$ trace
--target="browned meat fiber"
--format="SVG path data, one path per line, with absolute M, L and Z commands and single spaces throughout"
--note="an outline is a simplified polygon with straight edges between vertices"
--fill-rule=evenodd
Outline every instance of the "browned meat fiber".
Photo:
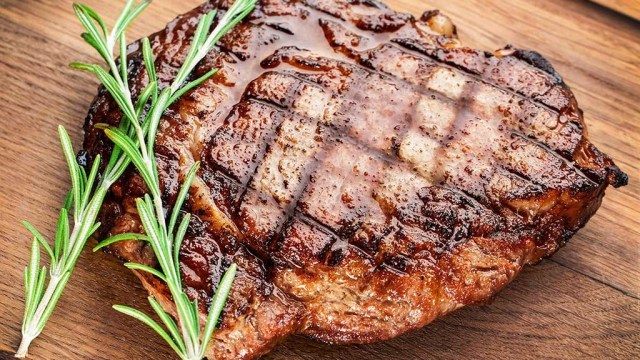
M 366 343 L 388 339 L 418 328 L 464 305 L 486 303 L 525 266 L 552 254 L 589 220 L 600 205 L 607 185 L 626 185 L 627 176 L 587 140 L 586 127 L 573 94 L 547 60 L 537 53 L 507 47 L 491 54 L 462 46 L 449 19 L 436 11 L 427 12 L 418 19 L 371 0 L 267 0 L 220 42 L 193 73 L 195 78 L 216 67 L 219 73 L 183 97 L 165 113 L 157 137 L 158 164 L 166 207 L 171 208 L 183 177 L 195 160 L 203 162 L 184 210 L 194 215 L 181 252 L 181 269 L 187 294 L 200 299 L 203 314 L 222 273 L 234 261 L 240 269 L 209 355 L 216 359 L 254 359 L 291 334 L 301 334 L 333 344 Z M 180 17 L 151 37 L 161 86 L 167 86 L 183 61 L 198 19 L 208 10 L 229 8 L 228 1 L 211 1 Z M 145 193 L 144 181 L 131 169 L 112 190 L 101 216 L 105 231 L 100 236 L 142 230 L 133 201 Z M 90 157 L 111 152 L 111 144 L 94 125 L 100 123 L 118 124 L 122 113 L 102 88 L 87 117 L 85 147 Z M 143 243 L 131 241 L 111 247 L 110 251 L 127 260 L 156 265 L 152 250 Z M 137 42 L 129 47 L 130 77 L 135 94 L 148 82 Z M 170 312 L 173 304 L 163 283 L 148 274 L 137 274 Z

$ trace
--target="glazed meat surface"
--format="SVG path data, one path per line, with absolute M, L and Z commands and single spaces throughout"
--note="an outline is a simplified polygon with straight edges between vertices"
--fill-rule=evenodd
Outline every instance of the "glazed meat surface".
M 265 0 L 210 53 L 194 72 L 194 79 L 217 67 L 218 73 L 175 103 L 165 114 L 157 136 L 158 163 L 165 204 L 170 209 L 186 172 L 195 161 L 203 163 L 183 210 L 194 215 L 179 258 L 187 294 L 200 299 L 203 314 L 224 270 L 234 261 L 240 269 L 209 353 L 212 359 L 253 359 L 267 352 L 278 342 L 294 333 L 331 343 L 365 343 L 388 339 L 418 328 L 464 305 L 486 303 L 526 265 L 551 255 L 588 221 L 598 208 L 608 185 L 624 186 L 627 176 L 587 140 L 585 123 L 572 93 L 549 63 L 538 53 L 509 48 L 490 53 L 464 47 L 456 38 L 454 25 L 437 11 L 426 12 L 419 18 L 393 11 L 373 0 Z M 161 86 L 168 86 L 183 61 L 199 16 L 215 8 L 228 9 L 227 1 L 211 1 L 174 20 L 162 31 L 151 36 Z M 133 202 L 147 191 L 141 178 L 131 169 L 114 187 L 102 210 L 103 236 L 143 230 Z M 87 117 L 85 147 L 90 157 L 111 152 L 111 144 L 94 124 L 117 124 L 122 116 L 115 103 L 102 88 Z M 130 241 L 111 246 L 110 251 L 127 260 L 156 265 L 152 250 L 141 242 Z M 137 94 L 148 82 L 137 42 L 129 46 L 129 78 Z M 163 283 L 150 275 L 138 273 L 145 286 L 172 312 L 172 302 Z

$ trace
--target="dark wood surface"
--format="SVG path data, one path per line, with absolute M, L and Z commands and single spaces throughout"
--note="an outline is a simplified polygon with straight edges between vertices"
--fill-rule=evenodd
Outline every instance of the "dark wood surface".
M 584 112 L 592 140 L 630 175 L 630 185 L 618 190 L 610 189 L 598 214 L 558 254 L 536 266 L 527 268 L 490 306 L 463 309 L 434 323 L 424 329 L 385 343 L 342 347 L 327 346 L 296 336 L 280 346 L 266 359 L 384 359 L 537 358 L 558 359 L 581 358 L 638 358 L 640 354 L 640 80 L 640 23 L 586 0 L 506 1 L 471 0 L 391 0 L 389 6 L 418 15 L 427 9 L 438 8 L 453 17 L 463 41 L 473 47 L 490 50 L 509 44 L 539 51 L 550 59 L 574 91 Z M 71 10 L 71 0 L 0 0 L 0 266 L 0 359 L 8 359 L 18 344 L 23 304 L 22 269 L 27 263 L 30 238 L 19 222 L 27 218 L 47 235 L 52 235 L 61 198 L 68 188 L 68 179 L 56 136 L 56 125 L 64 124 L 78 146 L 82 138 L 81 124 L 98 85 L 92 77 L 67 68 L 69 61 L 98 61 L 79 37 L 81 29 Z M 133 275 L 110 256 L 84 252 L 71 281 L 42 336 L 34 342 L 31 351 L 33 359 L 172 359 L 171 351 L 152 331 L 111 309 L 111 304 L 128 304 L 147 310 L 146 294 Z M 177 15 L 197 5 L 200 0 L 156 0 L 132 28 L 131 39 L 153 32 Z M 84 0 L 112 22 L 119 11 L 120 2 Z

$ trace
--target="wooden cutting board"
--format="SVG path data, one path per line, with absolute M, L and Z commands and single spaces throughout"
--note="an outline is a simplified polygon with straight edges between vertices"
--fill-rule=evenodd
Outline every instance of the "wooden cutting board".
M 590 0 L 602 5 L 603 5 L 628 16 L 637 20 L 640 20 L 640 2 L 637 0 Z
M 613 157 L 630 176 L 630 185 L 619 190 L 609 189 L 601 209 L 583 230 L 552 258 L 526 270 L 488 306 L 463 309 L 421 330 L 381 344 L 336 347 L 320 344 L 296 336 L 278 347 L 267 359 L 350 359 L 571 358 L 638 358 L 640 354 L 640 122 L 640 24 L 588 1 L 573 0 L 504 1 L 470 0 L 392 0 L 389 6 L 418 15 L 424 10 L 438 8 L 450 15 L 458 26 L 461 39 L 468 45 L 490 51 L 509 43 L 522 48 L 536 49 L 550 59 L 572 88 L 585 112 L 590 135 L 598 147 Z M 59 204 L 69 184 L 56 136 L 56 125 L 65 124 L 77 146 L 81 143 L 83 118 L 98 85 L 92 76 L 74 71 L 65 66 L 72 61 L 99 61 L 79 37 L 81 29 L 71 10 L 71 0 L 0 0 L 0 249 L 0 358 L 8 360 L 18 344 L 23 304 L 22 269 L 27 263 L 30 238 L 18 222 L 28 219 L 50 236 Z M 146 294 L 133 275 L 110 256 L 84 252 L 71 281 L 42 336 L 31 346 L 32 359 L 173 359 L 171 351 L 155 334 L 134 320 L 112 311 L 111 304 L 128 304 L 150 311 L 145 301 Z M 155 31 L 178 14 L 198 5 L 199 0 L 157 0 L 134 25 L 132 39 Z M 94 7 L 112 23 L 119 11 L 120 1 L 83 0 Z

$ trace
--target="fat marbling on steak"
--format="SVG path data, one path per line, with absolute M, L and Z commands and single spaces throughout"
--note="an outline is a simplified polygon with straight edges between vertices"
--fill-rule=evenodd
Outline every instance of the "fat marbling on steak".
M 420 327 L 464 305 L 486 303 L 525 266 L 553 253 L 587 222 L 600 205 L 606 186 L 624 186 L 627 176 L 587 140 L 585 123 L 572 93 L 548 62 L 537 53 L 509 48 L 492 53 L 462 47 L 449 20 L 434 10 L 419 18 L 396 12 L 373 0 L 262 0 L 250 17 L 230 32 L 196 69 L 195 78 L 216 67 L 220 72 L 176 102 L 165 114 L 156 141 L 164 201 L 169 209 L 188 168 L 197 160 L 203 162 L 184 210 L 194 215 L 179 257 L 187 294 L 207 304 L 224 270 L 234 261 L 240 269 L 209 354 L 216 359 L 256 358 L 293 333 L 332 343 L 366 343 L 388 339 Z M 161 85 L 167 87 L 183 60 L 199 17 L 213 8 L 228 9 L 228 1 L 211 1 L 176 19 L 151 38 Z M 133 200 L 146 192 L 142 179 L 131 169 L 112 190 L 102 212 L 103 236 L 142 230 Z M 87 117 L 85 147 L 91 157 L 111 152 L 111 144 L 94 125 L 100 123 L 118 124 L 122 113 L 102 88 Z M 112 246 L 111 251 L 126 260 L 156 265 L 151 249 L 143 243 L 131 241 Z M 129 69 L 134 94 L 148 83 L 137 42 L 130 46 Z M 146 274 L 138 274 L 149 291 L 159 297 L 170 312 L 173 307 L 167 290 L 160 280 Z

